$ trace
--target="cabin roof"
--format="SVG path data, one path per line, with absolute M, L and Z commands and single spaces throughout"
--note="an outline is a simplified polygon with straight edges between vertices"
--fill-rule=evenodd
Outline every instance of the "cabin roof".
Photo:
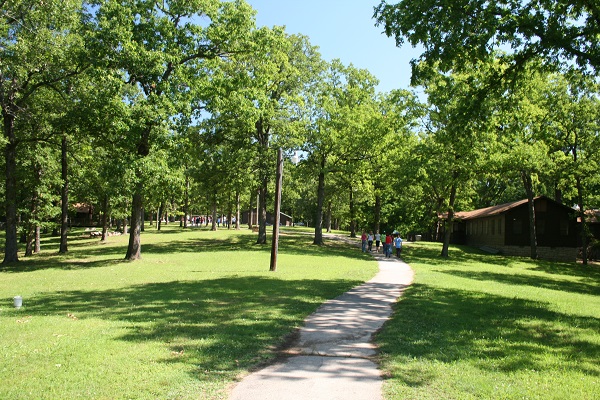
M 528 199 L 524 199 L 516 201 L 493 206 L 470 211 L 460 211 L 455 213 L 455 218 L 462 220 L 467 220 L 486 217 L 490 217 L 502 214 L 510 210 L 528 203 Z M 564 208 L 572 211 L 573 210 L 569 207 L 559 203 L 545 196 L 539 196 L 534 198 L 534 202 L 535 201 L 542 199 L 558 204 Z M 443 214 L 443 218 L 447 218 L 447 213 Z
M 493 216 L 501 214 L 509 210 L 527 203 L 527 199 L 523 199 L 525 200 L 520 200 L 502 204 L 484 208 L 470 211 L 461 211 L 455 213 L 455 217 L 464 220 L 485 217 Z

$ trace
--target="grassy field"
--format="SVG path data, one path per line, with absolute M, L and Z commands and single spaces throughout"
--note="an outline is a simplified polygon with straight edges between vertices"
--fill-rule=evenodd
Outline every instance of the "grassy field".
M 557 263 L 484 255 L 467 248 L 451 248 L 449 260 L 438 257 L 441 248 L 439 244 L 417 242 L 405 247 L 404 260 L 412 266 L 416 273 L 415 281 L 396 306 L 394 318 L 387 323 L 376 339 L 381 349 L 382 368 L 386 377 L 384 388 L 387 399 L 600 399 L 600 267 Z
M 257 246 L 252 232 L 186 230 L 170 225 L 160 232 L 149 228 L 143 235 L 143 259 L 134 263 L 123 261 L 128 237 L 111 237 L 105 245 L 76 231 L 71 236 L 68 256 L 57 255 L 58 238 L 44 237 L 42 253 L 0 269 L 0 399 L 216 399 L 225 397 L 228 386 L 249 369 L 274 357 L 277 346 L 321 303 L 372 277 L 377 264 L 367 255 L 340 242 L 330 242 L 324 247 L 311 246 L 312 237 L 301 229 L 281 233 L 278 272 L 269 272 L 270 246 Z M 486 255 L 463 247 L 451 247 L 450 259 L 439 258 L 440 244 L 407 243 L 403 257 L 416 271 L 415 281 L 396 306 L 394 316 L 378 335 L 386 399 L 600 399 L 600 268 Z M 12 305 L 14 295 L 22 295 L 24 307 L 17 311 Z
M 2 266 L 0 277 L 0 399 L 174 399 L 223 398 L 229 385 L 244 371 L 274 356 L 274 349 L 323 302 L 372 277 L 378 265 L 360 250 L 338 242 L 330 242 L 324 247 L 313 246 L 311 235 L 285 231 L 281 235 L 277 273 L 269 272 L 270 246 L 255 246 L 256 236 L 247 230 L 212 232 L 198 229 L 183 231 L 171 225 L 158 232 L 150 228 L 142 236 L 142 261 L 123 262 L 128 237 L 111 237 L 105 245 L 76 231 L 71 235 L 68 256 L 58 256 L 58 238 L 43 238 L 41 255 L 21 259 L 17 266 Z M 12 306 L 15 295 L 23 295 L 23 307 L 18 311 Z

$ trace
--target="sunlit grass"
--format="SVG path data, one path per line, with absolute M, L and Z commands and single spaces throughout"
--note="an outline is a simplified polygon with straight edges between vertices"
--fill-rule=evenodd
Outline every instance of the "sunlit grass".
M 600 390 L 600 272 L 596 267 L 487 255 L 468 248 L 452 247 L 449 259 L 439 258 L 440 244 L 424 243 L 410 243 L 402 256 L 416 271 L 415 281 L 396 306 L 394 316 L 378 336 L 384 373 L 388 378 L 385 385 L 386 399 L 596 399 Z
M 58 238 L 44 238 L 42 254 L 23 259 L 18 265 L 2 266 L 0 277 L 0 399 L 55 399 L 78 398 L 113 399 L 223 398 L 228 386 L 244 371 L 274 356 L 274 349 L 323 302 L 372 277 L 378 268 L 373 260 L 348 244 L 329 242 L 323 247 L 313 246 L 311 235 L 285 231 L 281 234 L 277 272 L 269 272 L 270 246 L 255 245 L 256 235 L 246 230 L 213 232 L 197 229 L 183 231 L 171 225 L 159 232 L 149 228 L 142 236 L 142 261 L 124 262 L 127 237 L 111 237 L 105 245 L 83 236 L 81 231 L 72 233 L 67 256 L 58 256 Z M 23 309 L 17 310 L 11 306 L 14 295 L 23 295 Z

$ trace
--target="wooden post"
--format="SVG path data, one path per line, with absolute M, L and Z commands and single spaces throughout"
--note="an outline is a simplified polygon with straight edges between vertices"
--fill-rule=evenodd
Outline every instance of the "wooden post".
M 277 267 L 278 244 L 279 240 L 279 224 L 280 218 L 281 198 L 282 186 L 283 164 L 283 159 L 282 150 L 280 147 L 278 150 L 277 165 L 276 178 L 275 201 L 275 208 L 273 226 L 273 233 L 271 257 L 270 267 L 270 271 L 276 271 Z

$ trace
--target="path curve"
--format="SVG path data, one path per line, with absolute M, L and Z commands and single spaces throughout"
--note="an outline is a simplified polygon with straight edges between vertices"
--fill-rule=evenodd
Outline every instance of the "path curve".
M 413 281 L 414 273 L 410 267 L 401 260 L 394 257 L 386 258 L 381 254 L 373 253 L 379 264 L 379 272 L 373 279 L 325 303 L 306 319 L 304 327 L 300 331 L 298 341 L 290 351 L 293 356 L 249 375 L 234 387 L 230 395 L 230 400 L 268 400 L 275 399 L 348 400 L 371 400 L 382 399 L 382 380 L 377 364 L 371 360 L 376 353 L 376 348 L 370 339 L 392 314 L 392 306 L 403 292 Z

